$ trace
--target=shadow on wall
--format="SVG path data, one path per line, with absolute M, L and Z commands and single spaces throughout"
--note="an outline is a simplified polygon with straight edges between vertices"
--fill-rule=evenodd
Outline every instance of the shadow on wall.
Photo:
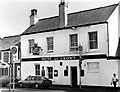
M 120 37 L 119 40 L 118 45 L 116 53 L 116 57 L 119 57 L 120 59 Z

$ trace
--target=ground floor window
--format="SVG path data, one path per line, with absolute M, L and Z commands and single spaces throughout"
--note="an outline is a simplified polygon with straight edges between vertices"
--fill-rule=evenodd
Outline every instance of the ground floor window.
M 53 79 L 53 67 L 47 67 L 48 71 L 48 77 L 49 79 Z
M 99 62 L 87 62 L 87 71 L 90 72 L 99 72 Z
M 40 75 L 40 64 L 35 64 L 35 75 Z
M 0 68 L 0 75 L 3 76 L 8 76 L 8 68 Z

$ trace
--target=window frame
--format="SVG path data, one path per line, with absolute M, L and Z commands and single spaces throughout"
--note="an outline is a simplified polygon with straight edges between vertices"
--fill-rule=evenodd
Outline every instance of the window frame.
M 98 50 L 98 31 L 91 31 L 89 32 L 88 33 L 88 47 L 90 51 L 97 50 Z M 97 38 L 90 41 L 90 34 L 94 35 L 91 33 L 96 33 L 96 37 L 91 37 L 93 38 Z M 94 45 L 92 48 L 89 46 L 91 46 L 90 43 L 93 43 Z M 96 45 L 95 47 L 95 44 L 97 44 Z M 97 42 L 95 43 L 93 42 Z
M 48 37 L 46 39 L 47 40 L 47 53 L 52 53 L 54 51 L 54 39 L 53 36 L 50 37 Z M 51 39 L 52 39 L 52 40 Z M 51 41 L 50 40 L 51 40 Z
M 38 75 L 40 75 L 40 64 L 35 64 L 35 73 L 36 77 Z M 38 66 L 39 66 L 39 67 L 38 68 Z
M 100 70 L 100 63 L 99 62 L 87 62 L 87 71 L 88 73 L 99 73 Z M 92 64 L 93 66 L 90 66 Z M 90 64 L 90 63 L 92 63 Z M 97 64 L 95 65 L 95 64 Z M 89 65 L 88 64 L 89 64 Z M 93 64 L 94 64 L 94 65 Z M 90 66 L 90 67 L 89 66 Z
M 35 41 L 35 39 L 30 39 L 28 40 L 29 44 L 29 53 L 32 53 L 33 51 L 32 52 Z M 33 44 L 32 42 L 33 40 Z
M 74 34 L 69 34 L 69 51 L 72 52 L 78 52 L 78 34 L 76 33 Z M 72 36 L 75 36 L 73 38 L 76 38 L 73 40 L 72 38 Z M 73 41 L 72 43 L 72 39 Z M 73 46 L 72 47 L 72 45 L 73 45 Z M 72 49 L 73 49 L 73 50 L 72 51 Z
M 53 79 L 53 67 L 47 67 L 48 74 L 48 78 L 51 79 Z M 48 69 L 52 68 L 51 69 L 51 70 Z

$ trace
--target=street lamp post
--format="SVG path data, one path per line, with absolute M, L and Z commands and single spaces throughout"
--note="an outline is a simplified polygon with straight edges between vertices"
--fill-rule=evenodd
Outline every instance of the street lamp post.
M 81 88 L 81 67 L 82 61 L 81 52 L 83 49 L 83 48 L 80 44 L 79 46 L 79 72 L 80 70 L 79 75 L 80 75 L 79 78 L 79 88 Z

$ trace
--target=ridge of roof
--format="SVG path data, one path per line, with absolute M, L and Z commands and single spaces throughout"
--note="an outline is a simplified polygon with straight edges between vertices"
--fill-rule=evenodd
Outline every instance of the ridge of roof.
M 113 5 L 109 5 L 96 8 L 88 9 L 80 11 L 69 13 L 68 15 L 79 13 L 84 12 L 95 10 L 108 7 L 115 6 L 116 5 L 117 6 L 119 4 L 111 4 Z
M 109 7 L 117 5 L 116 6 L 119 4 L 111 4 L 113 5 L 109 5 L 96 8 L 89 9 L 80 11 L 69 13 L 67 15 L 75 14 L 78 13 L 90 11 L 99 9 Z M 39 19 L 38 21 L 49 19 L 56 18 L 60 16 L 50 16 L 52 17 L 47 17 Z M 36 23 L 33 25 L 30 26 L 34 26 Z

